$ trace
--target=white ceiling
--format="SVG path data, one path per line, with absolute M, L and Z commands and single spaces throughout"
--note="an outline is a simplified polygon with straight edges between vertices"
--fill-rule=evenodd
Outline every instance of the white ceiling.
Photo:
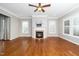
M 13 13 L 19 17 L 26 18 L 26 17 L 30 17 L 34 14 L 37 14 L 35 15 L 39 14 L 43 14 L 50 16 L 48 17 L 52 17 L 57 18 L 62 16 L 67 13 L 70 9 L 74 8 L 77 4 L 75 3 L 53 3 L 52 2 L 51 7 L 44 8 L 45 10 L 45 12 L 44 13 L 42 12 L 34 12 L 35 8 L 36 7 L 32 7 L 28 6 L 28 3 L 0 3 L 0 7 L 1 7 Z M 33 3 L 34 5 L 38 5 L 35 3 L 35 4 Z

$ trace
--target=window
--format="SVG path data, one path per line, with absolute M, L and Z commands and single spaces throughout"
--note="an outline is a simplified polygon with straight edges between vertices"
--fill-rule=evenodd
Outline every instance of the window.
M 79 27 L 74 27 L 73 34 L 73 35 L 78 36 L 79 36 Z
M 69 34 L 67 35 L 75 36 L 79 37 L 79 18 L 75 18 L 70 20 L 65 20 L 64 23 L 64 34 Z
M 79 36 L 79 19 L 74 19 L 73 22 L 73 35 L 78 36 Z
M 28 21 L 22 21 L 22 33 L 28 33 L 29 31 L 29 26 Z
M 65 20 L 64 23 L 64 33 L 66 34 L 70 34 L 70 21 L 69 20 Z
M 49 23 L 49 34 L 56 34 L 56 21 L 52 20 L 50 20 Z

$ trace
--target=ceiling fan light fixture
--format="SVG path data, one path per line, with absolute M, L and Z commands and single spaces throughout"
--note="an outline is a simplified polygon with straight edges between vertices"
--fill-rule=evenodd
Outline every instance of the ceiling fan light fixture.
M 38 11 L 41 12 L 42 8 L 41 9 L 39 6 Z

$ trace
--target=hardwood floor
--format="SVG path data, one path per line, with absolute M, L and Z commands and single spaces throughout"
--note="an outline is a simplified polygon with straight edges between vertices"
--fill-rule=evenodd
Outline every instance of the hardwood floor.
M 39 39 L 25 38 L 17 38 L 17 39 L 10 41 L 0 41 L 0 55 L 5 56 L 79 56 L 79 46 L 67 41 L 60 38 L 50 38 L 38 40 Z

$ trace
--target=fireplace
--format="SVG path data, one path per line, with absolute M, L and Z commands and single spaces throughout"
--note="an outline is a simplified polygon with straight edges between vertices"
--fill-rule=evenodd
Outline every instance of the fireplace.
M 43 31 L 36 31 L 36 38 L 43 38 Z
M 32 38 L 36 39 L 37 37 L 37 39 L 42 38 L 40 39 L 44 38 L 43 39 L 47 38 L 47 30 L 48 26 L 47 28 L 48 21 L 47 23 L 48 18 L 47 20 L 47 15 L 32 15 Z

